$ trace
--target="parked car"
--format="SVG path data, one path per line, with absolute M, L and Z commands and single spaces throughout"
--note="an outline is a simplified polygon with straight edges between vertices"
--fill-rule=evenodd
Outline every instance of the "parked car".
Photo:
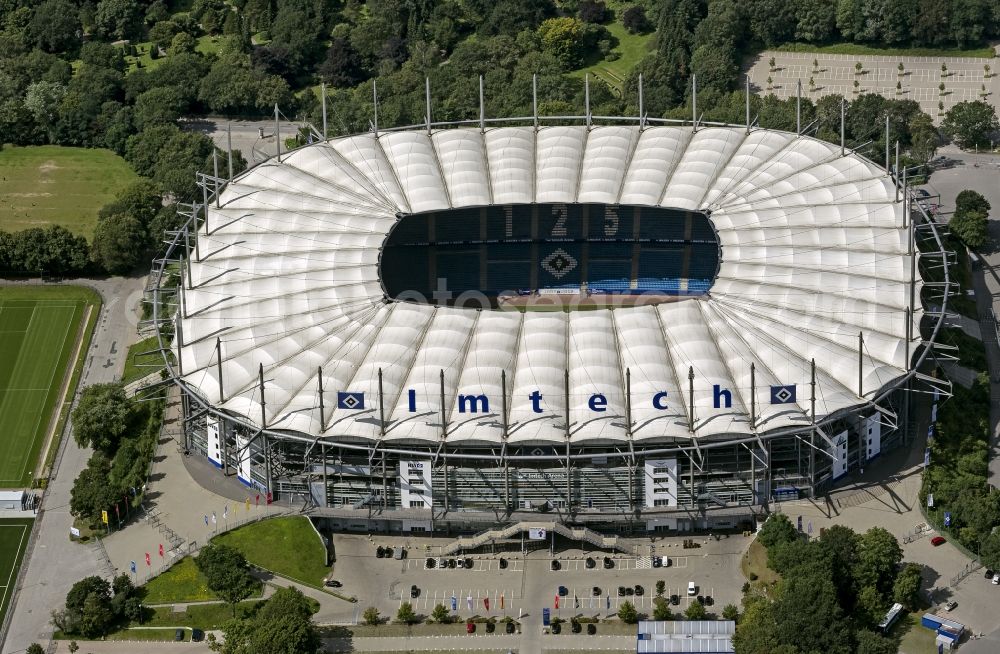
M 1000 585 L 1000 573 L 996 573 L 998 574 L 995 574 L 992 580 L 992 584 L 995 585 Z
M 596 567 L 596 561 L 591 557 L 587 557 L 586 561 L 585 562 L 585 567 L 588 569 L 592 569 Z
M 599 586 L 594 586 L 592 589 L 592 594 L 594 597 L 598 597 L 602 595 L 602 590 Z
M 676 606 L 680 604 L 679 596 L 673 593 L 670 597 L 670 604 L 674 606 Z
M 473 559 L 469 558 L 465 558 L 465 568 L 467 569 L 471 569 L 474 567 L 474 563 Z
M 941 536 L 934 536 L 930 541 L 932 546 L 936 547 L 941 545 L 945 543 L 946 539 Z
M 623 586 L 619 586 L 618 589 L 617 593 L 618 597 L 622 597 L 625 596 L 625 587 Z
M 652 556 L 651 559 L 651 563 L 653 568 L 658 568 L 662 566 L 662 558 L 659 556 Z
M 182 627 L 175 630 L 174 641 L 179 642 L 184 641 L 185 637 L 185 631 Z
M 394 554 L 394 549 L 391 547 L 386 547 L 384 551 L 384 557 L 387 558 L 393 558 Z
M 376 550 L 376 557 L 379 558 L 384 558 L 385 556 L 385 550 L 382 546 L 378 546 Z
M 471 634 L 475 633 L 475 623 L 471 622 L 467 622 L 466 624 L 466 628 L 467 634 Z
M 508 561 L 504 558 L 500 558 L 499 561 L 499 566 L 500 570 L 507 569 L 508 565 Z
M 395 559 L 400 560 L 406 558 L 406 550 L 401 547 L 395 550 L 394 557 Z
M 603 561 L 603 565 L 604 569 L 610 569 L 614 568 L 614 560 L 609 557 L 604 557 Z
M 558 595 L 561 597 L 566 597 L 568 594 L 568 588 L 564 586 L 560 585 L 558 588 Z
M 464 569 L 465 567 L 465 563 L 464 559 L 458 559 L 456 564 L 458 569 Z
M 425 562 L 425 568 L 428 569 L 434 569 L 436 566 L 436 560 L 433 558 L 427 558 Z
M 551 625 L 551 631 L 553 634 L 557 634 L 561 633 L 561 624 L 557 622 Z
M 949 601 L 943 606 L 943 610 L 947 612 L 952 610 L 957 607 L 957 602 L 955 601 Z
M 689 581 L 687 592 L 688 596 L 692 597 L 697 595 L 697 586 L 693 581 Z
M 442 569 L 442 570 L 447 568 L 447 561 L 443 558 L 438 558 L 437 561 L 437 565 L 438 569 Z
M 412 598 L 416 598 L 419 596 L 420 592 L 419 588 L 415 585 L 411 585 L 410 592 L 410 597 Z
M 552 560 L 550 563 L 550 569 L 553 571 L 557 571 L 561 569 L 561 565 L 559 561 L 557 560 Z
M 984 578 L 990 581 L 995 573 L 994 571 L 990 569 L 986 569 L 984 574 Z
M 328 579 L 324 581 L 324 586 L 331 588 L 341 588 L 343 584 L 339 581 L 334 579 Z
M 516 628 L 514 623 L 512 622 L 507 622 L 505 630 L 507 634 L 512 634 L 514 633 Z
M 671 567 L 672 563 L 672 560 L 668 557 L 663 555 L 662 560 L 662 567 Z
M 449 559 L 448 562 L 448 568 L 451 569 L 455 569 L 456 567 L 456 560 L 454 559 Z
M 644 595 L 644 588 L 642 585 L 636 584 L 634 588 L 635 597 L 636 596 L 640 596 Z
M 192 629 L 191 640 L 193 642 L 203 642 L 205 633 L 200 629 L 195 628 Z

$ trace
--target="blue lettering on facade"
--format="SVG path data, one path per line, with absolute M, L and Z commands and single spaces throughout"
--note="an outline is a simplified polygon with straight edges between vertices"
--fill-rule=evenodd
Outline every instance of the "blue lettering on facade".
M 716 384 L 717 385 L 713 385 L 713 405 L 716 409 L 721 408 L 721 401 L 724 400 L 725 404 L 725 408 L 731 408 L 732 404 L 732 395 L 730 390 L 722 388 L 721 386 Z
M 459 395 L 457 401 L 459 413 L 472 413 L 489 412 L 489 401 L 486 395 L 481 394 L 479 395 Z
M 661 410 L 666 410 L 668 407 L 665 401 L 668 396 L 667 392 L 663 391 L 655 394 L 652 399 L 652 404 L 654 409 Z
M 594 394 L 589 399 L 588 405 L 591 411 L 598 412 L 605 412 L 607 405 L 607 398 L 602 394 Z
M 543 411 L 540 406 L 540 402 L 542 398 L 541 394 L 538 390 L 534 390 L 528 397 L 532 404 L 532 409 L 534 413 L 542 413 Z

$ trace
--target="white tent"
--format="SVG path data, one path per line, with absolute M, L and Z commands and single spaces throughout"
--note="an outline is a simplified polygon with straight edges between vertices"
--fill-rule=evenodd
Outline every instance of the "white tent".
M 386 441 L 439 442 L 444 414 L 449 442 L 499 443 L 503 433 L 501 405 L 505 404 L 510 443 L 563 443 L 568 430 L 573 443 L 625 442 L 625 375 L 631 378 L 632 439 L 712 438 L 807 424 L 811 405 L 811 360 L 816 360 L 816 418 L 870 402 L 877 392 L 904 374 L 919 341 L 920 280 L 912 284 L 908 230 L 892 179 L 871 162 L 823 141 L 782 132 L 715 127 L 553 126 L 394 132 L 356 135 L 306 146 L 247 171 L 226 187 L 201 227 L 179 327 L 183 379 L 209 402 L 261 424 L 259 366 L 264 366 L 266 427 L 320 436 L 376 440 L 382 437 L 377 402 L 381 369 Z M 380 247 L 400 214 L 501 203 L 585 202 L 666 207 L 707 212 L 719 235 L 722 262 L 714 285 L 705 296 L 652 306 L 566 313 L 504 313 L 395 302 L 385 298 L 379 276 Z M 471 417 L 461 403 L 480 395 L 490 398 L 489 409 Z M 797 388 L 792 400 L 776 404 L 771 387 Z M 322 368 L 325 421 L 321 424 L 317 369 Z M 365 401 L 337 407 L 342 391 Z M 598 394 L 606 409 L 596 414 L 589 403 Z M 506 373 L 506 398 L 501 397 L 501 373 Z

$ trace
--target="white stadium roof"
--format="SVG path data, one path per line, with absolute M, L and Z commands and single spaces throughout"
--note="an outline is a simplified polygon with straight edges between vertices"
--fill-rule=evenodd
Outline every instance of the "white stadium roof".
M 631 375 L 631 437 L 636 443 L 730 437 L 809 424 L 811 360 L 816 359 L 816 419 L 868 402 L 905 373 L 919 342 L 920 279 L 912 290 L 908 231 L 892 178 L 870 161 L 822 141 L 783 132 L 724 127 L 551 126 L 387 132 L 339 138 L 307 146 L 252 168 L 226 185 L 199 231 L 180 323 L 182 380 L 208 403 L 260 427 L 259 365 L 264 367 L 266 427 L 345 441 L 379 439 L 378 370 L 383 370 L 386 443 L 438 443 L 441 439 L 440 375 L 443 369 L 447 443 L 499 443 L 503 437 L 501 371 L 506 371 L 509 444 L 564 443 L 566 418 L 565 371 L 569 372 L 569 431 L 572 444 L 610 444 L 626 441 L 625 374 Z M 654 206 L 709 212 L 721 245 L 719 276 L 707 295 L 656 305 L 581 312 L 481 311 L 392 301 L 385 297 L 379 275 L 380 248 L 401 214 L 495 204 L 578 202 Z M 459 413 L 459 395 L 488 395 L 490 414 Z M 337 408 L 339 391 L 365 394 L 364 409 Z M 795 384 L 795 402 L 772 405 L 771 387 Z M 731 407 L 714 408 L 714 385 L 731 391 Z M 326 424 L 320 424 L 317 369 L 322 368 Z M 756 425 L 750 425 L 751 365 L 755 370 Z M 587 402 L 596 393 L 606 396 L 606 412 L 593 412 Z M 220 397 L 217 338 L 220 342 L 224 397 Z M 689 368 L 694 372 L 694 407 L 689 403 Z M 539 414 L 528 397 L 536 390 L 542 395 Z M 664 391 L 666 410 L 654 406 L 653 396 Z M 410 411 L 409 391 L 415 390 L 420 410 Z M 918 303 L 907 327 L 912 292 Z

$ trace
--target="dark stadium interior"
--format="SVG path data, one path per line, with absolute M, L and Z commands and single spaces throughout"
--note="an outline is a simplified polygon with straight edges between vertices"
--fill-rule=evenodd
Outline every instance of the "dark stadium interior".
M 633 294 L 675 296 L 697 296 L 708 292 L 719 267 L 719 245 L 711 222 L 704 213 L 661 208 L 595 204 L 530 204 L 522 205 L 499 205 L 402 215 L 383 246 L 380 275 L 387 295 L 395 299 L 429 302 L 462 303 L 461 294 L 481 294 L 492 302 L 500 294 L 525 294 L 555 290 L 601 294 Z

